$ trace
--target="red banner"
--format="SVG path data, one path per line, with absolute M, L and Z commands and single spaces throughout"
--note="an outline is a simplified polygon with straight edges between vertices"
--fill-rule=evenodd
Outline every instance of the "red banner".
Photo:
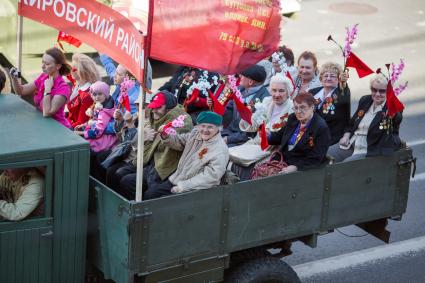
M 277 49 L 280 39 L 280 26 L 281 16 L 279 12 L 279 0 L 155 0 L 154 7 L 154 16 L 152 30 L 152 44 L 150 57 L 168 62 L 190 66 L 217 72 L 223 74 L 233 74 L 241 71 L 270 55 Z
M 90 45 L 99 51 L 108 55 L 118 62 L 122 64 L 140 81 L 142 81 L 144 64 L 143 37 L 129 20 L 116 11 L 94 0 L 20 0 L 18 7 L 18 14 L 36 21 L 50 26 L 66 33 Z

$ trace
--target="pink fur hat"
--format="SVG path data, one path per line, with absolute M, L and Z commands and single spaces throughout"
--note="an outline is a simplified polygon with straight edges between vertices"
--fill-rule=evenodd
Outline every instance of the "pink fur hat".
M 97 93 L 103 93 L 107 98 L 110 94 L 110 89 L 109 85 L 104 82 L 100 81 L 98 81 L 94 83 L 90 86 L 90 93 L 96 92 Z

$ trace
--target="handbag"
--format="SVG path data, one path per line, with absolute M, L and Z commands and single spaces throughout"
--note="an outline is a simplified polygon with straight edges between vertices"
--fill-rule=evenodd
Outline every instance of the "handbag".
M 120 161 L 127 157 L 131 150 L 133 137 L 134 138 L 135 137 L 137 133 L 137 129 L 133 128 L 129 129 L 128 129 L 124 136 L 124 141 L 113 148 L 111 152 L 108 156 L 101 164 L 102 167 L 106 169 L 118 161 Z
M 271 155 L 269 159 L 263 162 L 257 164 L 254 168 L 251 174 L 251 179 L 255 179 L 276 175 L 280 172 L 282 171 L 282 169 L 288 166 L 284 161 L 282 153 L 280 151 L 276 151 L 271 154 Z
M 247 142 L 247 143 L 237 146 L 229 148 L 229 157 L 230 161 L 240 166 L 247 167 L 254 163 L 259 161 L 263 159 L 268 156 L 269 156 L 270 152 L 268 151 L 263 151 L 260 146 L 260 145 Z

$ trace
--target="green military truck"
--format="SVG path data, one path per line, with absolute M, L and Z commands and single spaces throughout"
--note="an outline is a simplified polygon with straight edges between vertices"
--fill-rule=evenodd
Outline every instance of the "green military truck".
M 385 230 L 387 219 L 399 219 L 406 210 L 411 169 L 414 162 L 411 149 L 405 148 L 390 156 L 369 158 L 350 162 L 328 165 L 317 169 L 276 176 L 140 202 L 126 200 L 98 181 L 89 177 L 89 148 L 87 142 L 52 120 L 45 118 L 33 107 L 15 95 L 0 95 L 0 169 L 35 166 L 44 166 L 46 180 L 44 212 L 42 216 L 28 218 L 19 222 L 0 221 L 0 281 L 5 283 L 20 282 L 48 283 L 53 282 L 84 282 L 85 266 L 93 266 L 102 273 L 100 277 L 119 283 L 146 282 L 260 282 L 299 282 L 296 273 L 279 258 L 286 253 L 290 241 L 301 241 L 312 247 L 316 246 L 318 236 L 343 226 L 355 224 L 384 241 L 389 242 L 389 232 Z M 272 255 L 267 251 L 271 248 L 281 248 L 282 252 Z

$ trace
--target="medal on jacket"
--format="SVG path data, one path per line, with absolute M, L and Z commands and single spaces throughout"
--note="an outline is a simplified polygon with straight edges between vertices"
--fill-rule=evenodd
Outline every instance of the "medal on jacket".
M 328 114 L 334 115 L 335 113 L 335 108 L 334 101 L 332 97 L 327 97 L 322 107 L 322 111 L 325 115 L 326 114 L 330 113 Z

